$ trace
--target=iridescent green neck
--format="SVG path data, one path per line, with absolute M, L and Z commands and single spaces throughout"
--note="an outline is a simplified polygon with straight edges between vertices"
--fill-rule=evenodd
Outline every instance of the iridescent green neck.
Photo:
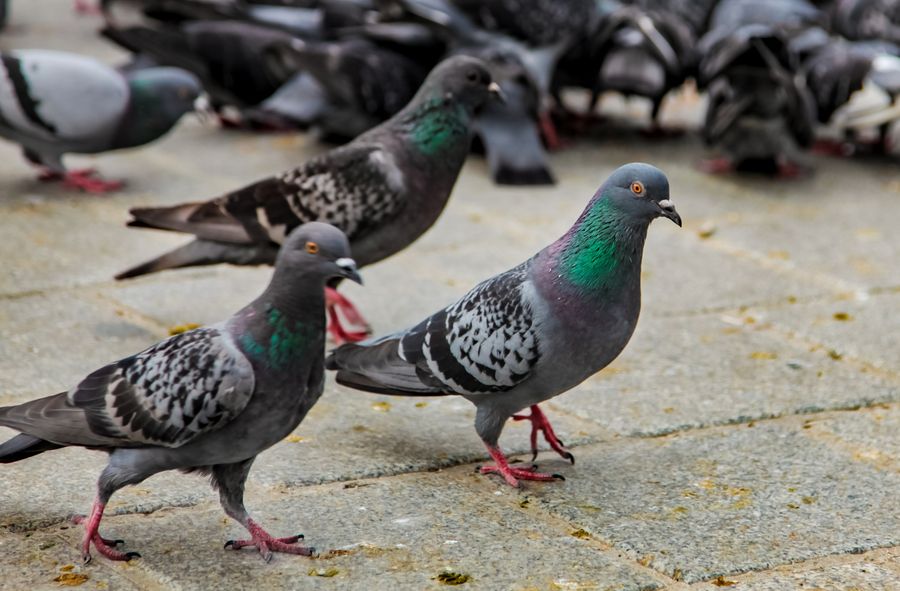
M 441 97 L 425 100 L 413 110 L 404 118 L 413 142 L 424 155 L 435 155 L 458 146 L 462 139 L 468 138 L 469 130 L 469 114 L 461 102 Z
M 617 211 L 609 199 L 597 198 L 582 215 L 570 231 L 560 240 L 557 256 L 556 272 L 569 283 L 585 290 L 590 290 L 616 286 L 623 282 L 629 269 L 639 269 L 643 240 L 646 234 L 646 228 L 636 227 L 626 223 L 622 214 Z
M 289 321 L 285 315 L 273 306 L 267 310 L 265 318 L 267 327 L 266 334 L 255 336 L 249 332 L 242 335 L 240 339 L 240 345 L 249 355 L 275 369 L 281 369 L 302 358 L 302 354 L 313 339 L 314 330 L 300 321 Z M 258 341 L 257 337 L 264 342 Z

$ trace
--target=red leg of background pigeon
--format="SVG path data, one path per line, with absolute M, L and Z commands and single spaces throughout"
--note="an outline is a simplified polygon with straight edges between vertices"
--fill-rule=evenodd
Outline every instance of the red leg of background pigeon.
M 538 453 L 537 444 L 537 432 L 542 431 L 544 438 L 554 451 L 574 464 L 574 457 L 566 448 L 556 435 L 547 417 L 537 405 L 530 406 L 530 415 L 513 415 L 514 421 L 528 420 L 532 422 L 531 443 L 533 455 L 532 461 L 536 458 Z
M 545 143 L 548 150 L 553 151 L 560 149 L 564 146 L 562 141 L 560 140 L 558 132 L 550 114 L 549 111 L 543 111 L 539 116 L 539 126 Z
M 75 12 L 80 14 L 95 15 L 103 14 L 100 7 L 89 0 L 74 0 L 74 8 Z
M 326 306 L 329 322 L 328 329 L 334 341 L 338 344 L 346 342 L 357 342 L 366 338 L 370 331 L 366 321 L 350 301 L 333 288 L 326 287 Z M 347 330 L 341 323 L 340 316 L 336 313 L 339 308 L 343 316 L 350 325 L 361 330 Z
M 82 558 L 85 564 L 91 561 L 90 547 L 92 543 L 99 552 L 108 559 L 116 561 L 125 561 L 141 556 L 135 552 L 122 552 L 114 548 L 122 540 L 112 540 L 101 537 L 99 533 L 99 526 L 106 506 L 95 499 L 89 519 L 81 515 L 72 516 L 72 522 L 76 524 L 85 523 L 85 531 L 82 543 Z
M 281 538 L 274 538 L 252 519 L 248 519 L 246 527 L 250 534 L 252 539 L 248 540 L 229 540 L 224 547 L 236 550 L 246 547 L 256 547 L 266 562 L 270 561 L 272 557 L 272 552 L 277 552 L 308 556 L 312 556 L 316 549 L 295 544 L 304 536 L 298 535 Z
M 725 174 L 734 172 L 734 166 L 732 162 L 726 158 L 714 158 L 700 161 L 697 165 L 697 168 L 702 172 L 709 174 Z
M 536 466 L 531 466 L 524 468 L 516 468 L 509 465 L 508 461 L 502 451 L 498 448 L 486 444 L 487 450 L 497 465 L 486 465 L 479 468 L 479 471 L 483 474 L 487 474 L 496 473 L 501 475 L 510 486 L 518 487 L 518 480 L 552 481 L 565 479 L 560 474 L 549 474 L 536 472 Z

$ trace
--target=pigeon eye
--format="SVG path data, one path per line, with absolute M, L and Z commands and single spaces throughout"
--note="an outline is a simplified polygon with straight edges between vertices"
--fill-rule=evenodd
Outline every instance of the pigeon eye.
M 635 196 L 641 196 L 645 193 L 645 189 L 644 184 L 639 181 L 633 181 L 630 188 Z
M 311 254 L 317 254 L 319 251 L 319 246 L 316 242 L 308 241 L 305 246 L 306 251 Z
M 467 79 L 471 82 L 478 82 L 480 78 L 480 76 L 478 72 L 474 70 L 470 70 L 467 75 Z

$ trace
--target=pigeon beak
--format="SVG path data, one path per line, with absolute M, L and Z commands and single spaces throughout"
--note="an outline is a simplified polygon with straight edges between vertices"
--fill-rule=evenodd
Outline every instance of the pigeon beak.
M 362 285 L 363 281 L 357 270 L 356 262 L 353 259 L 344 257 L 345 258 L 340 258 L 335 261 L 336 265 L 340 268 L 342 276 L 355 282 Z
M 660 215 L 669 219 L 675 223 L 680 227 L 682 226 L 682 219 L 676 210 L 673 202 L 668 199 L 665 199 L 658 202 L 661 211 Z
M 497 82 L 491 82 L 488 86 L 488 90 L 492 97 L 498 100 L 501 104 L 506 104 L 506 97 L 501 88 Z

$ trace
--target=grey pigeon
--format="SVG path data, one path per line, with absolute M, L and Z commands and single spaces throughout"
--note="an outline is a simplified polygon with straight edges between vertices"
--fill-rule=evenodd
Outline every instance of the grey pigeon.
M 273 176 L 209 201 L 165 207 L 132 209 L 132 226 L 156 228 L 194 234 L 195 241 L 116 276 L 121 279 L 173 268 L 224 263 L 243 265 L 272 264 L 278 245 L 292 228 L 306 221 L 325 221 L 342 229 L 348 236 L 360 265 L 367 265 L 391 256 L 416 240 L 435 222 L 446 204 L 470 147 L 474 114 L 498 88 L 481 60 L 456 56 L 436 66 L 412 101 L 392 118 L 348 143 L 277 176 Z M 351 324 L 362 320 L 352 305 L 335 291 L 329 290 L 330 301 L 341 307 Z M 363 338 L 342 329 L 333 306 L 329 306 L 330 329 L 337 340 Z
M 68 185 L 90 192 L 104 192 L 120 187 L 121 183 L 104 181 L 94 176 L 94 171 L 66 171 L 61 157 L 67 153 L 91 154 L 146 144 L 168 132 L 186 112 L 191 111 L 201 91 L 199 81 L 190 73 L 174 68 L 153 68 L 124 75 L 93 59 L 69 53 L 44 50 L 16 50 L 0 53 L 0 135 L 22 146 L 26 158 L 43 169 L 45 179 L 62 179 Z
M 681 219 L 670 199 L 667 176 L 651 165 L 635 163 L 618 168 L 596 193 L 580 217 L 565 235 L 519 266 L 484 281 L 456 302 L 413 327 L 381 338 L 339 347 L 326 360 L 326 368 L 337 370 L 337 382 L 354 388 L 385 394 L 430 396 L 459 394 L 477 406 L 475 428 L 497 465 L 482 467 L 482 473 L 499 472 L 514 487 L 519 479 L 550 480 L 553 476 L 510 466 L 497 444 L 502 429 L 508 418 L 532 421 L 532 448 L 536 455 L 536 432 L 542 431 L 546 440 L 559 455 L 575 461 L 553 432 L 538 404 L 570 389 L 605 367 L 623 350 L 635 329 L 640 308 L 640 277 L 642 252 L 649 223 L 661 215 L 681 226 Z M 527 416 L 514 414 L 528 407 L 532 412 Z
M 252 540 L 227 542 L 226 547 L 255 546 L 268 562 L 273 551 L 309 555 L 313 550 L 295 544 L 301 536 L 275 539 L 248 515 L 243 503 L 244 484 L 255 456 L 292 432 L 324 391 L 324 284 L 335 276 L 359 281 L 347 239 L 338 229 L 323 223 L 309 223 L 294 231 L 280 251 L 271 283 L 258 298 L 224 322 L 176 335 L 139 353 L 96 370 L 69 391 L 14 406 L 0 408 L 0 424 L 22 432 L 0 446 L 0 463 L 9 463 L 60 447 L 77 446 L 109 452 L 109 462 L 98 479 L 98 494 L 88 518 L 78 517 L 75 522 L 87 522 L 82 544 L 82 559 L 91 560 L 90 545 L 111 560 L 128 560 L 136 554 L 122 552 L 98 533 L 104 509 L 114 492 L 163 471 L 175 469 L 209 475 L 226 513 L 249 531 Z

